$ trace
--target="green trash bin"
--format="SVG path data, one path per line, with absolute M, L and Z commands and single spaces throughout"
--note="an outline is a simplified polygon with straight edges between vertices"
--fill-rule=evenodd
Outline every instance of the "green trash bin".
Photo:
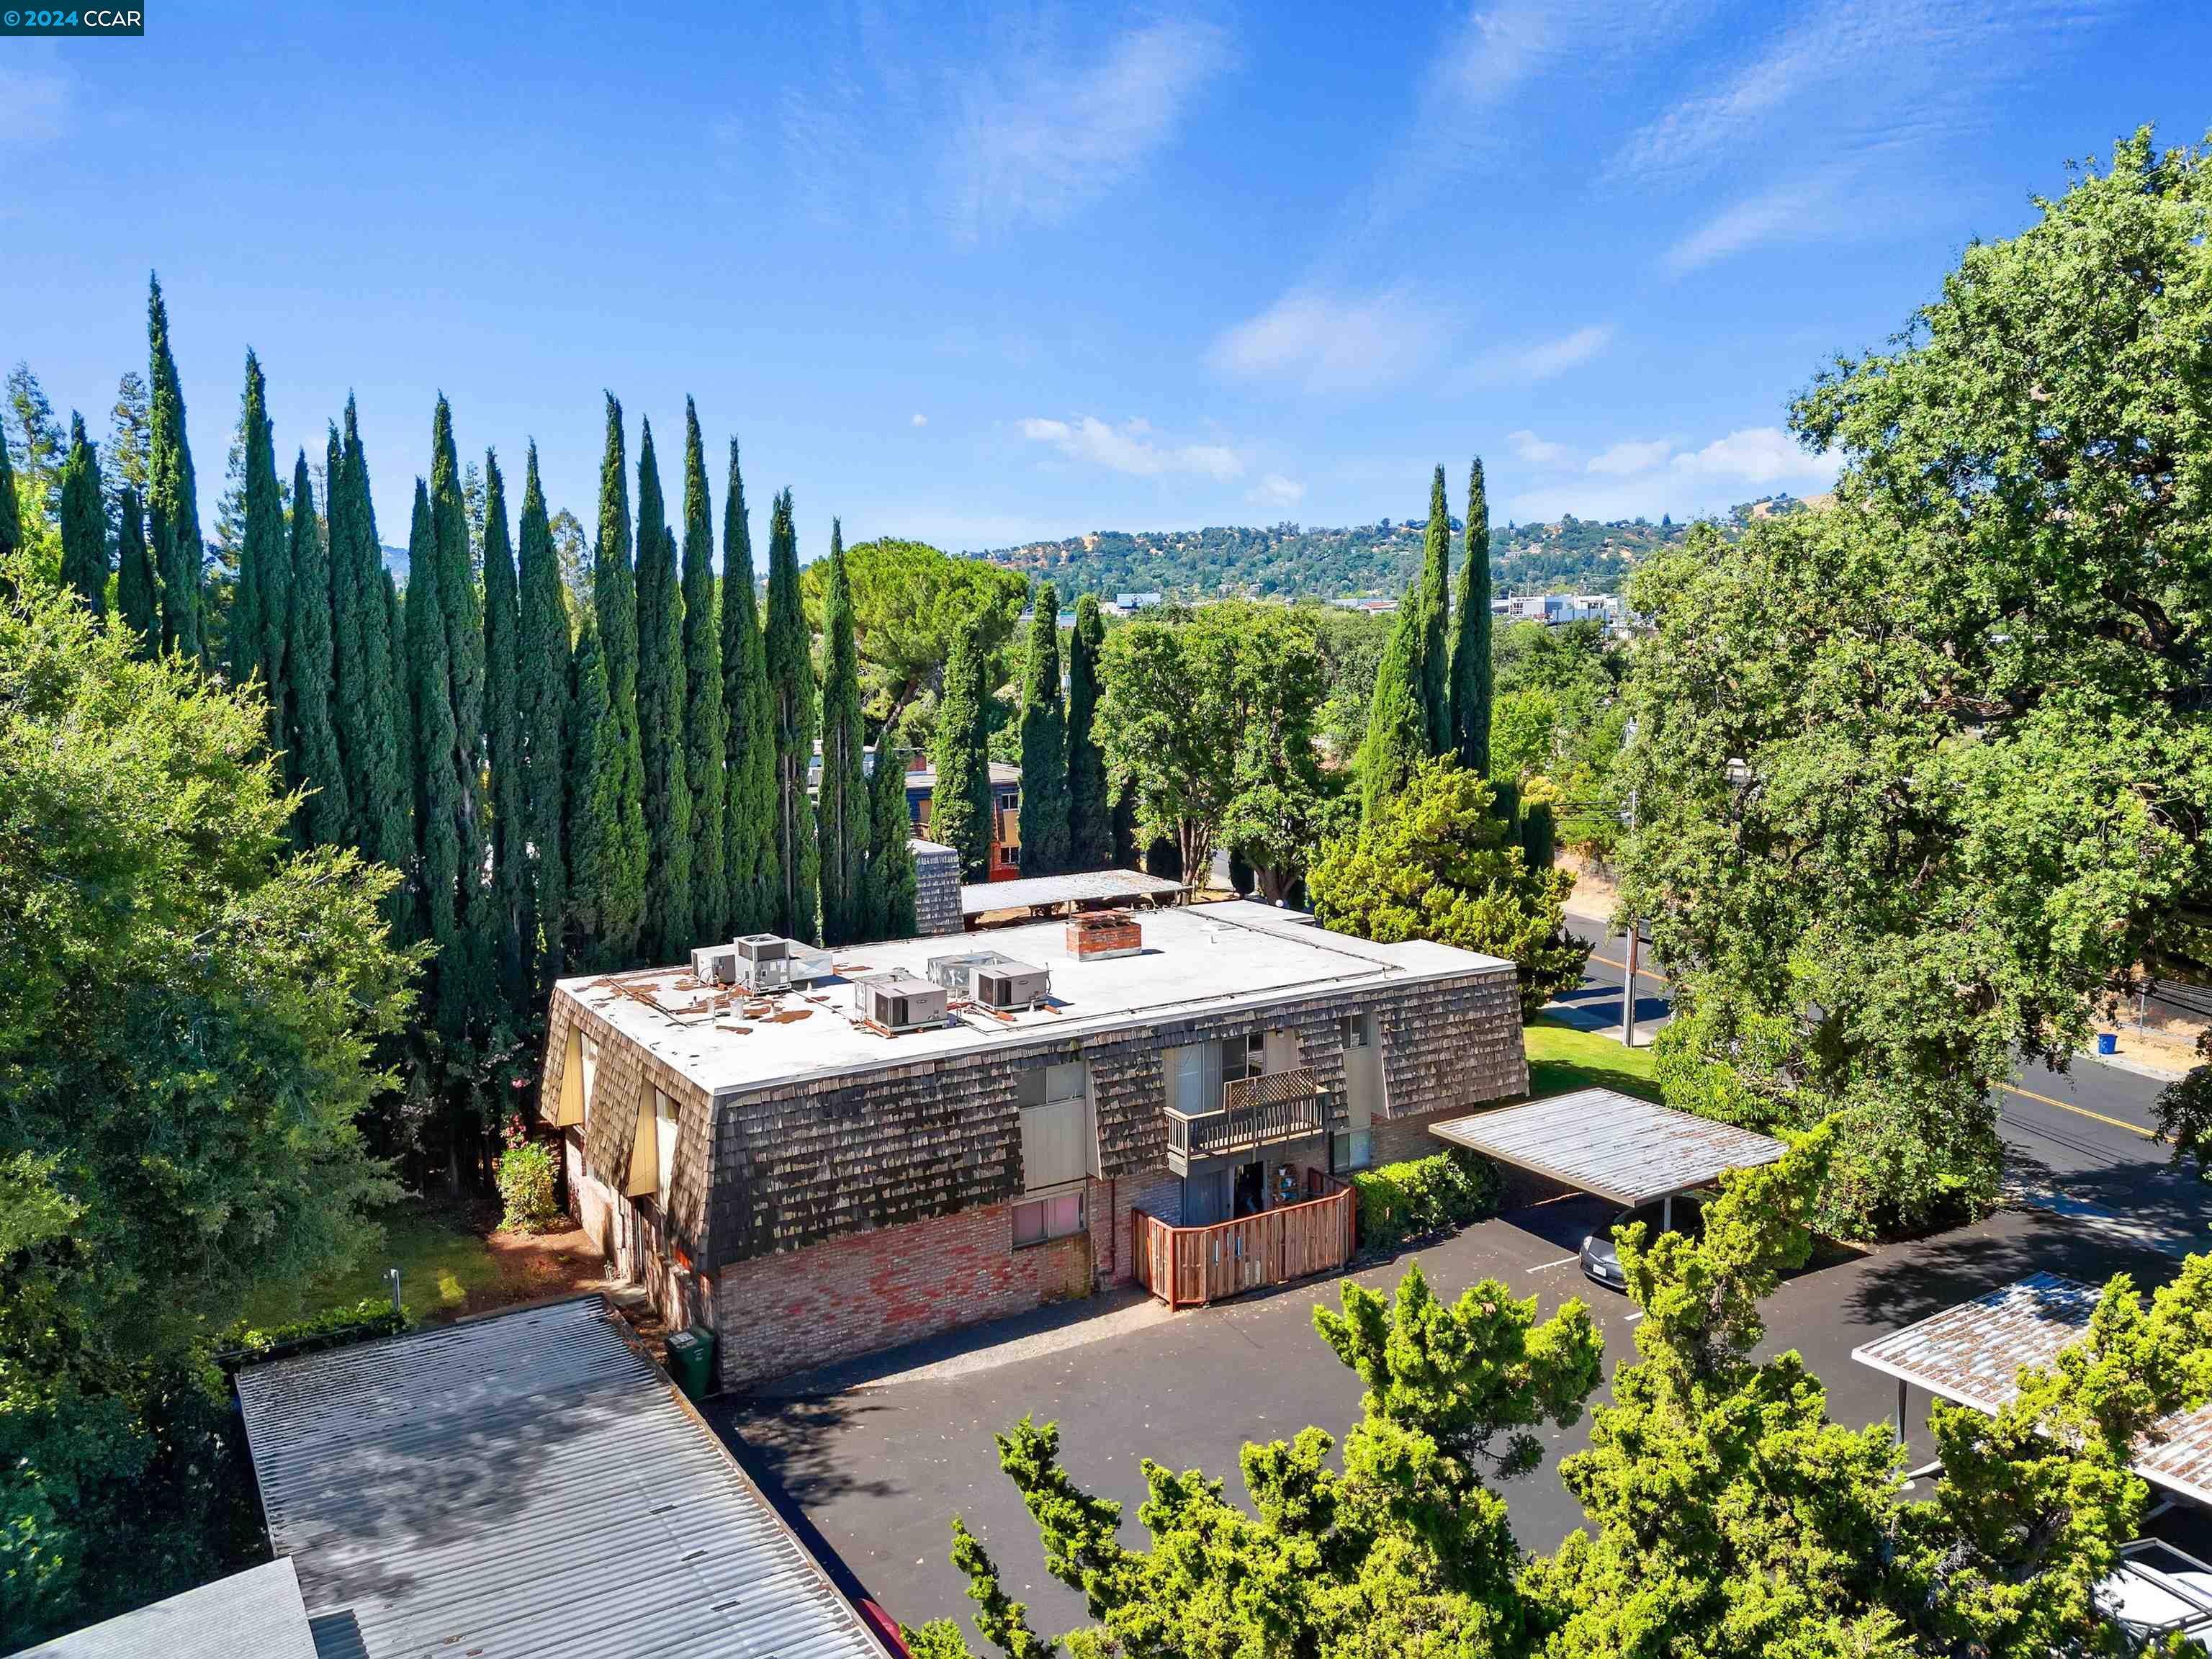
M 702 1401 L 712 1389 L 714 1333 L 696 1326 L 672 1334 L 667 1340 L 667 1367 L 673 1379 L 687 1397 L 695 1401 Z

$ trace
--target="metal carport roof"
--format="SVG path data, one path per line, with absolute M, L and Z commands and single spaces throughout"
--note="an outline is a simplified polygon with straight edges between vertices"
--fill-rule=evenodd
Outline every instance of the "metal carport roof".
M 1857 1363 L 1954 1403 L 1994 1414 L 2017 1396 L 2019 1372 L 2027 1366 L 2047 1364 L 2064 1347 L 2085 1335 L 2102 1292 L 2095 1285 L 2040 1272 L 1945 1310 L 1853 1350 Z M 2202 1503 L 2212 1504 L 2212 1404 L 2172 1414 L 2157 1425 L 2130 1467 L 2154 1485 Z
M 1182 892 L 1182 883 L 1126 869 L 1110 868 L 1107 870 L 963 884 L 960 906 L 965 918 L 1000 911 L 1066 903 L 1118 902 L 1170 897 Z
M 1781 1140 L 1608 1090 L 1590 1089 L 1482 1112 L 1430 1126 L 1431 1134 L 1495 1160 L 1522 1168 L 1631 1207 L 1712 1183 L 1729 1170 L 1773 1163 L 1788 1151 Z
M 254 1368 L 237 1377 L 247 1437 L 273 1547 L 292 1557 L 323 1659 L 544 1658 L 553 1654 L 632 1659 L 883 1659 L 875 1639 L 712 1431 L 683 1402 L 599 1296 L 592 1295 Z

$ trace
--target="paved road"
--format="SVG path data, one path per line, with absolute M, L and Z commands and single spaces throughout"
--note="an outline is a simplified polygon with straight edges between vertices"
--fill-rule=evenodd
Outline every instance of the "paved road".
M 908 1622 L 968 1612 L 961 1578 L 945 1561 L 950 1516 L 963 1514 L 1001 1564 L 1009 1591 L 1031 1603 L 1040 1627 L 1054 1632 L 1082 1622 L 1080 1599 L 1046 1576 L 1034 1529 L 997 1468 L 991 1436 L 1028 1412 L 1061 1424 L 1064 1459 L 1077 1480 L 1125 1504 L 1126 1534 L 1135 1543 L 1144 1455 L 1225 1478 L 1237 1496 L 1237 1452 L 1248 1439 L 1286 1437 L 1312 1422 L 1340 1433 L 1356 1416 L 1360 1388 L 1311 1330 L 1311 1306 L 1334 1288 L 1307 1284 L 1176 1316 L 1135 1297 L 1048 1310 L 843 1369 L 805 1397 L 726 1403 L 713 1413 L 747 1464 L 854 1595 L 868 1595 Z M 2195 1183 L 2173 1174 L 2146 1133 L 2156 1080 L 2081 1061 L 2068 1077 L 2034 1071 L 2002 1098 L 2014 1206 L 1974 1226 L 1863 1254 L 1839 1253 L 1787 1281 L 1766 1304 L 1771 1348 L 1796 1348 L 1829 1389 L 1832 1413 L 1847 1423 L 1885 1419 L 1894 1407 L 1893 1384 L 1849 1361 L 1854 1346 L 2024 1273 L 2046 1268 L 2098 1279 L 2124 1268 L 2153 1283 L 2171 1273 L 2175 1256 L 2203 1241 L 2212 1207 Z M 1583 1233 L 1608 1220 L 1607 1206 L 1580 1195 L 1510 1213 L 1415 1253 L 1441 1294 L 1496 1276 L 1548 1314 L 1572 1295 L 1594 1309 L 1612 1365 L 1632 1357 L 1636 1310 L 1623 1298 L 1583 1282 L 1571 1255 Z M 1587 1443 L 1588 1421 L 1547 1434 L 1543 1465 L 1502 1488 L 1525 1547 L 1548 1550 L 1583 1517 L 1556 1476 L 1557 1458 Z M 1358 1274 L 1362 1283 L 1385 1289 L 1404 1271 L 1404 1257 Z M 1916 1462 L 1932 1455 L 1916 1423 Z

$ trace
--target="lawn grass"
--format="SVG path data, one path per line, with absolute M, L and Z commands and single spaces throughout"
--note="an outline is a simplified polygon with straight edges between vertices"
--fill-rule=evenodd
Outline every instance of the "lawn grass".
M 388 1295 L 386 1269 L 396 1266 L 402 1271 L 402 1300 L 414 1320 L 438 1322 L 496 1300 L 510 1273 L 488 1246 L 484 1233 L 461 1209 L 408 1200 L 383 1211 L 377 1218 L 384 1231 L 384 1243 L 352 1271 L 317 1279 L 306 1286 L 296 1306 L 280 1291 L 261 1297 L 248 1316 L 256 1325 L 281 1323 L 331 1307 Z
M 1615 1039 L 1540 1018 L 1523 1029 L 1531 1097 L 1540 1097 L 1593 1087 L 1607 1088 L 1656 1101 L 1661 1096 L 1654 1078 L 1654 1057 L 1650 1048 L 1626 1048 Z

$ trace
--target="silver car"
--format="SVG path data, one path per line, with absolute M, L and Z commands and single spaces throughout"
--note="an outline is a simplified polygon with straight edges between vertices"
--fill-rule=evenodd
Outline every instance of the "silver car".
M 1613 1236 L 1615 1231 L 1639 1222 L 1647 1228 L 1647 1243 L 1662 1230 L 1662 1222 L 1668 1218 L 1668 1200 L 1658 1199 L 1620 1212 L 1604 1231 L 1589 1234 L 1583 1240 L 1579 1252 L 1581 1269 L 1591 1280 L 1616 1291 L 1626 1291 L 1626 1279 L 1619 1259 Z M 1691 1194 L 1676 1194 L 1671 1200 L 1671 1228 L 1696 1238 L 1703 1233 L 1703 1208 L 1700 1198 Z

